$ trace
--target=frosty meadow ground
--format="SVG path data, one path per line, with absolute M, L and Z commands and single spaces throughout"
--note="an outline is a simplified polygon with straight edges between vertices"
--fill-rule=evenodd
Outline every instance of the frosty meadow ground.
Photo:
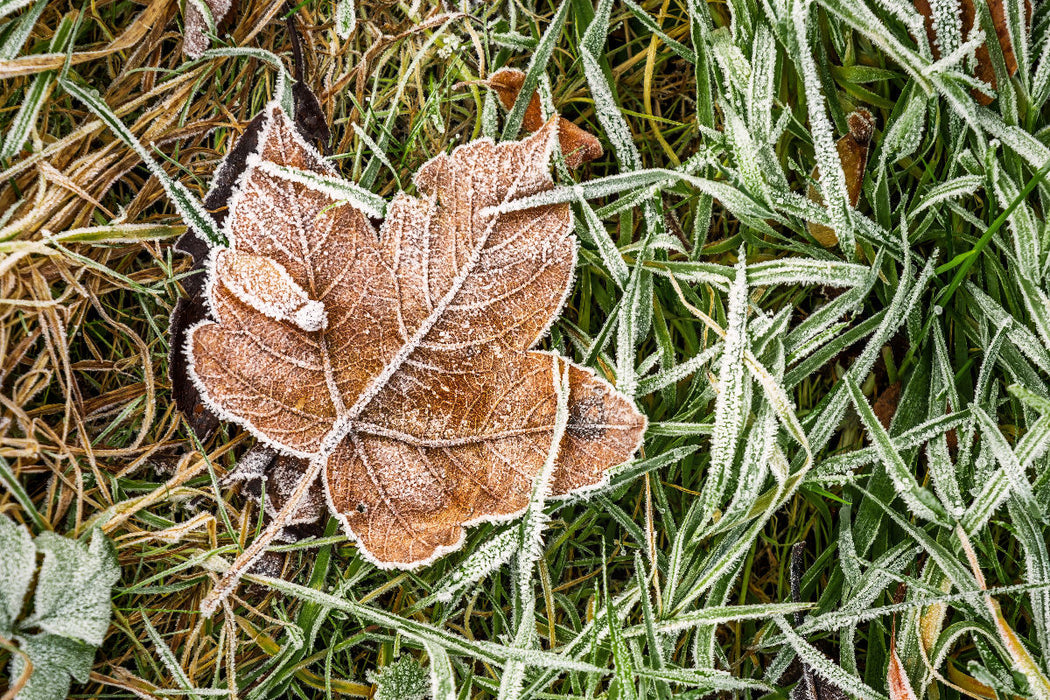
M 679 698 L 1050 698 L 1050 230 L 1046 216 L 1050 195 L 1050 3 L 1021 0 L 743 0 L 383 1 L 281 3 L 245 0 L 226 14 L 220 2 L 0 0 L 0 541 L 12 555 L 0 561 L 0 684 L 25 698 L 72 697 Z M 321 136 L 330 125 L 332 179 L 269 165 L 272 177 L 299 178 L 378 227 L 427 161 L 479 137 L 514 142 L 536 129 L 535 92 L 542 120 L 556 113 L 602 143 L 584 159 L 553 157 L 551 190 L 493 205 L 483 216 L 515 217 L 539 205 L 570 209 L 578 250 L 567 299 L 538 347 L 588 369 L 637 406 L 648 422 L 642 449 L 585 500 L 550 499 L 555 459 L 536 458 L 521 517 L 468 528 L 461 548 L 421 569 L 379 569 L 323 507 L 290 529 L 207 619 L 200 607 L 294 489 L 296 471 L 235 422 L 224 422 L 202 441 L 175 405 L 169 375 L 169 314 L 191 285 L 189 258 L 172 247 L 189 225 L 216 241 L 223 234 L 202 202 L 221 159 L 272 99 Z M 550 436 L 567 432 L 571 378 L 550 370 Z M 66 611 L 55 590 L 83 591 L 80 611 Z M 508 75 L 523 98 L 501 104 Z M 227 479 L 244 455 L 257 471 Z

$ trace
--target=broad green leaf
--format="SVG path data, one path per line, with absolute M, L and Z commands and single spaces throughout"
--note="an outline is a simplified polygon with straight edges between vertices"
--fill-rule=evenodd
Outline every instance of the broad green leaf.
M 34 575 L 36 564 L 36 550 L 29 532 L 23 525 L 16 524 L 5 515 L 0 515 L 0 560 L 0 636 L 10 639 L 13 635 L 15 621 L 19 618 L 24 606 L 24 599 Z
M 32 616 L 25 623 L 26 627 L 35 626 L 47 632 L 80 640 L 94 646 L 101 646 L 111 618 L 110 599 L 111 588 L 120 579 L 120 570 L 112 543 L 97 529 L 92 532 L 89 543 L 78 542 L 49 532 L 42 533 L 36 540 L 36 548 L 45 555 L 37 582 Z
M 83 642 L 60 635 L 41 633 L 34 635 L 16 637 L 20 650 L 28 656 L 32 666 L 32 671 L 26 684 L 16 696 L 16 700 L 63 700 L 69 696 L 71 677 L 81 683 L 88 681 L 95 654 L 95 648 Z M 9 667 L 10 679 L 18 679 L 24 671 L 24 658 L 19 654 L 12 654 Z

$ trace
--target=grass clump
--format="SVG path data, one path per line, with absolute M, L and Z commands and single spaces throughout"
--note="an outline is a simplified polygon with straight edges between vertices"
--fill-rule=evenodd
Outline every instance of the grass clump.
M 359 2 L 350 38 L 340 39 L 331 3 L 242 2 L 200 62 L 182 59 L 179 2 L 0 4 L 0 126 L 0 511 L 34 531 L 88 538 L 96 525 L 113 540 L 121 568 L 109 631 L 78 697 L 370 697 L 402 669 L 425 669 L 437 697 L 780 697 L 804 693 L 808 677 L 853 697 L 1013 697 L 1050 698 L 1050 556 L 1046 545 L 1050 490 L 1050 239 L 1046 222 L 1050 77 L 1047 7 L 1014 0 L 973 6 L 980 35 L 961 24 L 962 3 L 936 3 L 931 25 L 908 3 L 660 0 L 475 3 L 459 9 L 417 2 Z M 426 159 L 477 136 L 515 137 L 522 113 L 503 114 L 481 81 L 504 64 L 523 69 L 544 105 L 602 137 L 608 155 L 573 172 L 558 168 L 560 185 L 618 176 L 619 190 L 573 203 L 581 250 L 575 290 L 547 342 L 632 394 L 651 422 L 643 453 L 592 500 L 549 506 L 541 551 L 492 570 L 493 552 L 524 540 L 520 522 L 474 528 L 463 550 L 414 573 L 381 572 L 360 558 L 332 520 L 317 537 L 279 546 L 281 571 L 250 576 L 226 609 L 203 623 L 197 609 L 222 568 L 263 528 L 257 507 L 220 480 L 253 441 L 231 427 L 196 445 L 169 397 L 166 326 L 187 263 L 170 246 L 185 229 L 161 182 L 68 85 L 93 88 L 168 177 L 199 197 L 233 139 L 275 93 L 280 72 L 263 51 L 290 66 L 286 13 L 293 13 L 305 39 L 306 83 L 316 92 L 333 132 L 334 161 L 346 177 L 389 201 Z M 874 133 L 862 163 L 838 157 L 851 113 L 860 107 L 873 115 Z M 983 43 L 996 90 L 976 81 Z M 789 552 L 804 542 L 793 602 Z M 835 231 L 828 247 L 813 236 L 814 225 Z

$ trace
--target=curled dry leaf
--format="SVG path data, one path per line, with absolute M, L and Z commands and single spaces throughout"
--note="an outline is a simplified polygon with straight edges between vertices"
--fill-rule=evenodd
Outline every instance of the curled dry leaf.
M 558 120 L 559 142 L 567 167 L 574 169 L 587 162 L 597 159 L 603 155 L 603 147 L 597 137 L 559 115 Z M 490 76 L 486 84 L 495 91 L 504 107 L 509 110 L 513 107 L 522 88 L 526 76 L 522 71 L 510 68 L 502 68 Z M 530 98 L 522 122 L 523 128 L 532 134 L 544 126 L 538 94 L 534 92 Z
M 177 251 L 191 256 L 193 264 L 189 273 L 180 281 L 186 294 L 176 301 L 169 322 L 170 351 L 168 369 L 173 395 L 176 405 L 199 440 L 204 441 L 218 426 L 218 418 L 203 403 L 196 385 L 190 379 L 187 359 L 183 351 L 190 328 L 209 317 L 204 295 L 205 274 L 204 266 L 211 249 L 210 244 L 196 230 L 188 229 L 174 245 Z M 237 179 L 244 170 L 248 156 L 257 149 L 259 133 L 265 121 L 262 114 L 251 121 L 233 148 L 229 151 L 215 174 L 210 188 L 202 203 L 219 226 L 226 220 L 227 206 Z
M 203 404 L 196 386 L 190 381 L 186 356 L 182 351 L 189 328 L 209 317 L 204 295 L 204 266 L 213 245 L 199 232 L 191 228 L 176 241 L 175 250 L 191 257 L 193 266 L 181 282 L 186 295 L 178 299 L 170 317 L 169 329 L 170 343 L 168 371 L 176 404 L 201 443 L 218 427 L 218 418 Z M 220 227 L 225 220 L 235 184 L 245 169 L 248 157 L 257 150 L 259 133 L 265 121 L 265 114 L 258 114 L 246 127 L 217 170 L 202 204 Z M 304 82 L 305 60 L 302 55 L 300 34 L 294 17 L 288 17 L 286 25 L 293 49 L 293 63 L 296 79 L 292 87 L 296 128 L 306 141 L 319 144 L 327 151 L 331 135 L 321 106 L 317 98 Z
M 558 406 L 555 383 L 568 360 L 530 349 L 546 332 L 570 290 L 576 250 L 568 204 L 553 204 L 502 214 L 500 205 L 553 188 L 548 162 L 559 128 L 554 120 L 524 141 L 496 144 L 484 138 L 426 162 L 414 179 L 421 196 L 397 195 L 378 234 L 364 214 L 278 165 L 334 177 L 338 174 L 300 135 L 278 106 L 270 105 L 253 155 L 249 155 L 223 227 L 230 247 L 213 250 L 208 261 L 206 293 L 213 317 L 191 328 L 186 345 L 191 375 L 208 407 L 220 417 L 241 424 L 274 450 L 321 465 L 327 505 L 369 558 L 384 567 L 421 565 L 461 545 L 466 525 L 511 517 L 525 509 L 534 479 L 552 450 L 558 455 L 550 492 L 561 497 L 602 484 L 608 467 L 629 459 L 639 447 L 646 421 L 629 400 L 589 369 L 569 363 L 568 425 L 560 444 L 551 446 Z
M 993 22 L 996 36 L 1001 48 L 1008 73 L 1011 77 L 1016 74 L 1018 67 L 1007 23 L 1005 6 L 1003 0 L 988 0 L 988 6 Z M 975 51 L 976 64 L 974 70 L 975 76 L 994 90 L 998 88 L 998 82 L 992 64 L 986 39 Z M 932 7 L 929 0 L 914 0 L 915 9 L 924 17 L 926 33 L 936 60 L 941 58 L 941 46 L 934 27 Z M 973 0 L 959 0 L 959 5 L 962 33 L 964 39 L 968 37 L 975 26 L 976 16 L 976 7 Z M 974 88 L 970 94 L 980 103 L 987 106 L 993 101 L 994 97 L 981 90 Z M 1030 23 L 1032 7 L 1030 0 L 1025 0 L 1026 21 Z
M 870 144 L 874 130 L 874 118 L 868 110 L 860 108 L 847 115 L 849 132 L 837 141 L 837 149 L 844 173 L 851 206 L 856 207 L 860 197 Z M 833 229 L 813 222 L 806 224 L 809 232 L 823 247 L 832 247 L 838 244 L 838 239 Z M 808 196 L 811 201 L 824 205 L 824 199 L 816 187 L 809 185 Z M 820 180 L 819 168 L 813 168 L 812 177 L 816 182 Z

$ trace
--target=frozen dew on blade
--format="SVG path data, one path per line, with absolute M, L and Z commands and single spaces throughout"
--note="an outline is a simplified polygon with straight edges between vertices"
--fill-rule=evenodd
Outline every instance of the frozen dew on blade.
M 845 177 L 850 206 L 856 207 L 859 201 L 866 168 L 869 149 L 874 130 L 874 118 L 867 109 L 859 108 L 847 116 L 849 131 L 836 142 L 836 148 Z M 809 232 L 823 247 L 832 247 L 838 244 L 838 238 L 833 229 L 823 225 L 811 222 L 806 226 Z M 823 205 L 825 200 L 815 186 L 810 185 L 807 193 L 810 200 Z M 820 169 L 815 167 L 811 176 L 816 182 L 820 181 Z
M 192 377 L 210 411 L 244 427 L 264 444 L 321 474 L 327 504 L 368 559 L 383 567 L 417 567 L 461 546 L 466 525 L 518 516 L 526 508 L 533 483 L 551 452 L 558 456 L 550 484 L 552 497 L 572 495 L 605 484 L 607 469 L 632 458 L 644 434 L 645 420 L 630 400 L 589 369 L 533 348 L 557 316 L 570 289 L 577 254 L 569 206 L 560 202 L 507 212 L 500 205 L 553 189 L 548 160 L 559 134 L 555 119 L 524 140 L 497 144 L 487 139 L 471 142 L 426 163 L 414 177 L 419 196 L 397 195 L 378 233 L 365 214 L 302 177 L 285 174 L 308 171 L 333 179 L 336 171 L 301 138 L 281 108 L 271 104 L 255 150 L 239 180 L 224 226 L 229 246 L 212 254 L 206 289 L 212 317 L 192 328 L 186 347 Z M 568 424 L 558 445 L 552 445 L 557 404 L 553 371 L 569 364 Z

